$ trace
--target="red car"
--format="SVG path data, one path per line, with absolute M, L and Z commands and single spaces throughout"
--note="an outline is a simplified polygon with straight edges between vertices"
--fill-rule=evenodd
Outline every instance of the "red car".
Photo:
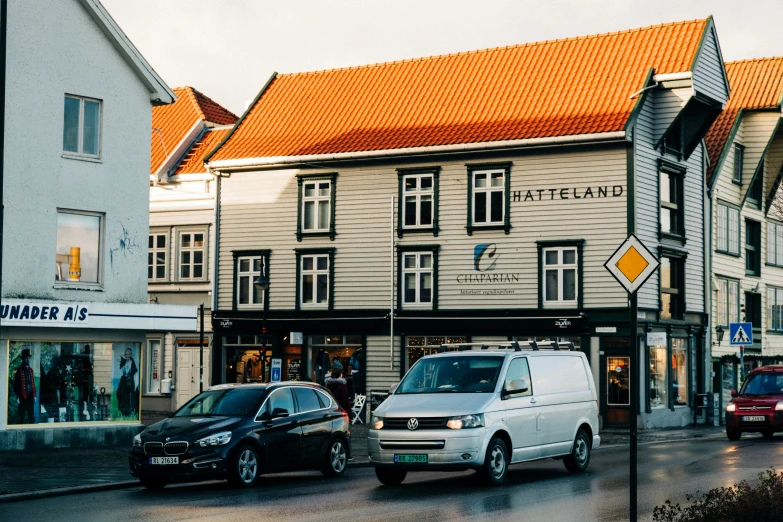
M 739 393 L 732 389 L 732 399 L 726 408 L 726 430 L 728 438 L 733 441 L 739 440 L 743 432 L 760 432 L 765 439 L 772 439 L 774 432 L 783 432 L 783 365 L 773 365 L 754 369 L 750 372 Z

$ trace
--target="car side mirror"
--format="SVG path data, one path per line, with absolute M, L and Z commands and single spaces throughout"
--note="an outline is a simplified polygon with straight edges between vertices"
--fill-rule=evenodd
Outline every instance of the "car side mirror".
M 394 394 L 399 385 L 399 383 L 394 383 L 396 384 L 391 385 L 389 389 L 389 394 Z
M 505 383 L 503 391 L 503 396 L 505 397 L 516 394 L 521 393 L 526 393 L 529 389 L 529 385 L 527 380 L 523 378 L 511 380 Z
M 738 396 L 739 395 L 737 391 L 738 390 L 732 389 L 731 392 L 731 397 L 734 398 Z
M 289 413 L 287 409 L 283 408 L 274 408 L 270 416 L 270 419 L 282 418 L 289 417 Z

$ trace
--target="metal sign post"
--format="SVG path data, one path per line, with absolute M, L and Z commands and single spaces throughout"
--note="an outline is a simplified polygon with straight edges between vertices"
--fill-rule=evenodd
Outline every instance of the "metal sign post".
M 753 334 L 752 323 L 748 322 L 729 323 L 729 336 L 730 346 L 739 346 L 740 358 L 740 380 L 744 381 L 745 376 L 744 359 L 744 350 L 745 346 L 753 344 Z
M 200 324 L 200 332 L 199 339 L 200 337 L 199 352 L 199 364 L 200 368 L 199 373 L 199 393 L 203 392 L 203 366 L 204 344 L 204 306 L 202 303 L 199 308 Z
M 637 291 L 658 268 L 659 262 L 655 257 L 638 239 L 634 234 L 630 234 L 607 261 L 604 266 L 628 292 L 630 316 L 629 326 L 630 352 L 630 364 L 631 372 L 629 383 L 631 389 L 630 420 L 630 520 L 635 522 L 638 516 L 637 509 L 638 494 L 637 451 L 637 422 L 639 403 L 639 387 L 638 383 L 639 369 L 638 364 L 639 347 L 637 331 L 638 327 L 637 308 L 638 310 Z

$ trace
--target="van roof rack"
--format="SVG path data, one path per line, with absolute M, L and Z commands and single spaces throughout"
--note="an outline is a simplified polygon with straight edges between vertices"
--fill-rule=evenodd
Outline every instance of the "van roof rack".
M 441 344 L 438 348 L 438 353 L 443 353 L 450 350 L 462 351 L 483 350 L 513 350 L 515 351 L 528 350 L 538 351 L 542 349 L 549 349 L 557 351 L 564 350 L 574 351 L 576 346 L 571 342 L 560 343 L 562 342 L 553 341 L 546 343 L 539 343 L 535 341 L 508 341 L 510 342 L 492 343 L 459 343 Z

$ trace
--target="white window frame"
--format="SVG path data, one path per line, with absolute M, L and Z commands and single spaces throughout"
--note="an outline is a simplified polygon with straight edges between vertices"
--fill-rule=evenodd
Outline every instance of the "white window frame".
M 237 257 L 236 274 L 236 306 L 238 309 L 253 308 L 258 308 L 263 306 L 263 291 L 260 302 L 255 301 L 254 285 L 253 282 L 264 270 L 264 256 L 255 256 L 241 256 Z M 241 303 L 240 299 L 241 291 L 241 277 L 249 277 L 248 284 L 248 289 L 249 303 Z M 242 271 L 241 268 L 242 261 L 249 261 L 249 271 Z M 259 270 L 254 270 L 253 265 L 256 260 L 260 260 L 260 266 Z
M 718 202 L 717 219 L 716 250 L 722 253 L 726 253 L 737 256 L 740 256 L 740 210 L 733 207 Z
M 188 228 L 178 229 L 175 234 L 176 240 L 176 280 L 186 282 L 190 281 L 199 282 L 204 282 L 208 280 L 208 244 L 209 240 L 208 227 L 202 228 Z M 203 234 L 203 247 L 182 247 L 182 236 L 189 235 L 194 236 L 197 234 Z M 202 277 L 193 277 L 194 253 L 198 251 L 202 251 Z M 191 252 L 189 265 L 190 269 L 190 276 L 182 277 L 182 254 L 185 252 Z M 194 237 L 191 243 L 195 243 Z
M 541 299 L 545 308 L 558 308 L 577 307 L 579 298 L 579 249 L 575 246 L 562 246 L 558 247 L 550 247 L 542 248 L 541 253 L 542 257 L 540 261 L 541 265 L 541 288 L 542 294 Z M 573 269 L 575 274 L 575 279 L 574 300 L 563 300 L 563 293 L 564 289 L 563 280 L 563 271 Z M 558 278 L 558 300 L 547 300 L 546 273 L 552 270 L 556 270 Z M 549 252 L 557 252 L 558 258 L 557 265 L 546 265 L 546 254 Z M 576 261 L 572 264 L 563 264 L 563 253 L 566 251 L 573 251 Z
M 165 282 L 169 280 L 170 239 L 170 231 L 167 229 L 150 229 L 149 236 L 153 238 L 153 246 L 149 248 L 148 255 L 148 269 L 150 265 L 149 260 L 149 255 L 152 255 L 152 277 L 150 277 L 148 272 L 148 281 L 153 282 Z M 161 253 L 165 256 L 163 265 L 164 269 L 164 275 L 161 279 L 155 276 L 157 269 L 160 265 L 157 261 L 157 254 Z M 166 239 L 166 243 L 164 247 L 157 247 L 157 238 L 164 235 Z
M 64 270 L 60 280 L 55 279 L 55 287 L 90 287 L 91 289 L 103 287 L 105 244 L 105 213 L 58 208 L 56 212 L 57 216 L 61 213 L 90 216 L 99 218 L 99 234 L 97 264 L 97 281 L 69 281 L 67 270 Z M 55 234 L 55 255 L 56 253 L 56 232 Z M 55 227 L 57 226 L 55 220 Z
M 79 114 L 77 147 L 78 151 L 66 151 L 63 143 L 63 156 L 70 157 L 96 159 L 100 159 L 102 150 L 102 113 L 103 109 L 102 100 L 94 98 L 69 94 L 65 94 L 64 98 L 74 99 L 79 101 Z M 98 118 L 97 141 L 97 154 L 91 154 L 83 152 L 84 148 L 84 109 L 85 101 L 94 102 L 98 104 Z M 63 134 L 66 129 L 63 127 Z M 65 124 L 63 116 L 63 125 Z
M 329 232 L 331 228 L 331 199 L 333 187 L 330 179 L 318 179 L 316 180 L 303 180 L 301 191 L 302 189 L 301 227 L 302 233 L 323 232 Z M 306 228 L 306 214 L 305 210 L 307 203 L 313 203 L 314 210 L 313 217 L 314 228 Z M 319 227 L 320 208 L 323 203 L 329 205 L 329 212 L 327 212 L 327 222 L 325 227 Z M 326 196 L 319 195 L 319 185 L 324 184 L 329 185 L 329 192 Z M 310 197 L 306 196 L 307 185 L 314 185 L 315 189 L 314 191 L 315 195 Z
M 300 308 L 328 308 L 329 304 L 330 284 L 330 255 L 326 253 L 322 254 L 303 254 L 300 258 Z M 327 281 L 326 292 L 326 299 L 322 302 L 318 302 L 317 290 L 318 282 L 318 275 L 324 275 Z M 313 275 L 312 290 L 313 302 L 307 304 L 304 300 L 305 276 Z M 305 259 L 312 258 L 313 262 L 313 266 L 312 270 L 304 270 Z M 326 259 L 326 268 L 318 270 L 318 262 L 319 258 Z
M 402 253 L 402 277 L 400 282 L 402 294 L 401 302 L 404 308 L 431 308 L 433 305 L 435 288 L 434 285 L 434 267 L 435 257 L 432 252 L 420 252 L 411 251 Z M 430 274 L 431 289 L 430 301 L 421 301 L 421 274 Z M 405 287 L 406 275 L 415 274 L 415 300 L 412 302 L 406 302 L 406 291 Z M 415 258 L 415 268 L 405 268 L 405 259 L 410 256 Z M 430 264 L 429 268 L 421 268 L 421 261 L 422 257 L 430 257 Z
M 402 191 L 402 205 L 403 213 L 402 224 L 404 229 L 431 228 L 434 226 L 434 213 L 435 197 L 434 190 L 435 176 L 431 173 L 421 173 L 419 174 L 409 174 L 403 176 Z M 415 225 L 407 225 L 407 197 L 415 197 L 416 204 L 415 221 Z M 430 224 L 421 224 L 422 219 L 421 202 L 423 196 L 430 196 Z M 416 190 L 407 191 L 407 180 L 416 178 Z M 421 185 L 421 181 L 425 178 L 429 178 L 431 183 L 429 190 L 422 190 Z
M 783 318 L 779 317 L 777 321 L 775 319 L 776 308 L 783 307 L 783 288 L 778 288 L 770 286 L 766 286 L 767 298 L 767 327 L 768 331 L 779 332 L 783 332 Z
M 715 326 L 721 325 L 727 328 L 730 322 L 739 322 L 740 317 L 739 304 L 739 298 L 740 286 L 738 281 L 723 279 L 718 278 L 717 283 L 718 289 L 716 293 L 716 309 Z
M 472 177 L 471 181 L 472 185 L 472 226 L 476 228 L 487 226 L 491 226 L 504 225 L 506 213 L 505 191 L 507 171 L 504 169 L 488 169 L 486 170 L 477 170 L 472 172 Z M 501 195 L 501 212 L 500 219 L 495 221 L 491 220 L 492 211 L 491 194 L 498 191 Z M 476 213 L 477 209 L 476 200 L 478 193 L 486 194 L 486 198 L 485 221 L 479 223 L 476 219 Z M 487 180 L 487 187 L 477 187 L 476 179 L 480 175 L 485 175 Z M 492 176 L 496 174 L 500 174 L 501 184 L 498 186 L 491 186 Z
M 767 232 L 767 253 L 766 260 L 767 264 L 778 267 L 783 267 L 783 223 L 768 221 Z

